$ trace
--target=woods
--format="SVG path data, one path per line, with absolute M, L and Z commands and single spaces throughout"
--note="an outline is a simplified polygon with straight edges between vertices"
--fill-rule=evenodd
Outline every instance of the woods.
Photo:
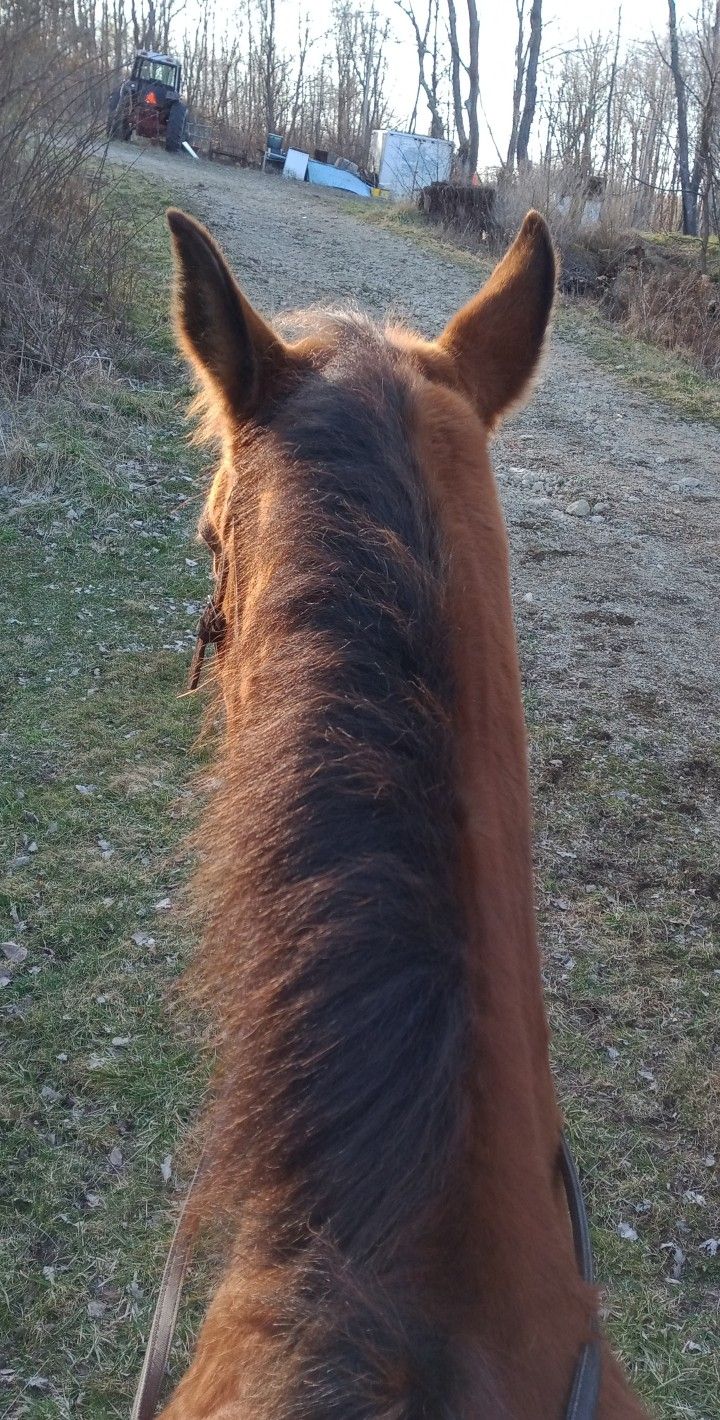
M 482 183 L 495 191 L 495 237 L 501 244 L 532 204 L 547 214 L 563 247 L 595 228 L 608 246 L 629 230 L 699 236 L 696 268 L 714 275 L 708 252 L 720 225 L 720 0 L 703 0 L 694 16 L 659 0 L 652 28 L 644 39 L 628 38 L 621 4 L 606 16 L 606 26 L 560 39 L 540 0 L 515 0 L 514 33 L 504 52 L 494 35 L 491 12 L 476 0 L 392 0 L 382 12 L 372 0 L 334 0 L 324 19 L 290 0 L 243 0 L 233 9 L 162 0 L 0 0 L 0 220 L 3 236 L 0 353 L 5 379 L 18 387 L 72 359 L 103 311 L 103 334 L 121 324 L 132 286 L 122 227 L 108 202 L 102 140 L 107 99 L 139 47 L 173 52 L 182 64 L 182 89 L 191 117 L 213 145 L 257 166 L 271 132 L 286 146 L 333 152 L 365 169 L 373 130 L 394 125 L 454 142 L 454 183 Z M 705 321 L 706 294 L 698 287 L 698 313 Z M 496 58 L 498 76 L 487 77 Z
M 110 82 L 139 47 L 173 51 L 182 60 L 187 103 L 197 118 L 223 132 L 254 162 L 269 131 L 281 133 L 287 145 L 331 149 L 363 165 L 372 129 L 391 124 L 455 141 L 457 179 L 469 182 L 480 166 L 487 178 L 506 183 L 528 167 L 552 172 L 548 187 L 574 202 L 584 194 L 620 200 L 626 223 L 694 233 L 717 231 L 720 109 L 720 0 L 703 0 L 696 14 L 679 18 L 674 0 L 658 4 L 649 34 L 639 41 L 625 37 L 621 4 L 602 27 L 583 25 L 577 38 L 559 41 L 540 0 L 516 0 L 514 52 L 497 53 L 498 68 L 508 76 L 504 105 L 497 103 L 497 83 L 487 95 L 487 67 L 494 61 L 492 15 L 476 0 L 398 0 L 382 13 L 371 0 L 333 0 L 329 14 L 321 19 L 292 0 L 242 0 L 233 10 L 208 5 L 195 9 L 184 0 L 33 0 L 30 5 L 7 0 L 0 8 L 3 66 L 12 70 L 13 82 L 4 86 L 4 112 L 18 84 L 42 82 L 43 64 L 53 63 L 54 83 L 70 78 L 88 113 L 100 109 Z M 409 102 L 408 70 L 415 63 L 415 102 Z
M 720 80 L 720 4 L 706 0 L 690 24 L 679 28 L 674 0 L 669 0 L 666 30 L 659 28 L 646 40 L 622 46 L 622 8 L 618 8 L 615 30 L 586 36 L 573 48 L 546 62 L 540 99 L 537 139 L 547 165 L 571 170 L 581 185 L 595 181 L 595 191 L 616 197 L 625 225 L 672 231 L 678 227 L 687 235 L 697 235 L 701 201 L 709 227 L 718 230 L 718 176 L 719 172 L 718 87 Z

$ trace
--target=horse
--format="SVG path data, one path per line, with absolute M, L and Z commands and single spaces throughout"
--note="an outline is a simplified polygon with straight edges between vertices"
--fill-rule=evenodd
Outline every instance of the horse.
M 397 323 L 380 328 L 356 312 L 312 311 L 271 326 L 242 293 L 212 236 L 193 218 L 171 209 L 177 339 L 198 381 L 200 410 L 222 453 L 198 528 L 214 559 L 213 635 L 223 727 L 216 788 L 201 833 L 200 901 L 207 926 L 188 989 L 214 1023 L 217 1065 L 210 1093 L 202 1169 L 190 1203 L 198 1224 L 223 1228 L 224 1264 L 187 1370 L 162 1412 L 163 1420 L 582 1420 L 640 1420 L 648 1415 L 601 1332 L 596 1290 L 578 1270 L 562 1174 L 562 1122 L 551 1073 L 534 909 L 526 738 L 508 572 L 508 541 L 487 447 L 493 429 L 528 393 L 540 361 L 557 288 L 554 250 L 544 219 L 532 211 L 487 283 L 432 342 Z M 585 1410 L 576 1397 L 578 1359 L 597 1350 L 597 1385 Z

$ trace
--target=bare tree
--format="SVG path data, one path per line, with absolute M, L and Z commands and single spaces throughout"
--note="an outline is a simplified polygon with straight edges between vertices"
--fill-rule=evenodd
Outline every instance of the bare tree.
M 431 137 L 442 138 L 446 135 L 441 111 L 440 78 L 438 36 L 439 0 L 427 0 L 427 8 L 423 20 L 419 19 L 411 0 L 396 0 L 398 7 L 411 23 L 415 39 L 418 59 L 418 75 L 419 89 L 424 93 L 431 116 Z
M 515 54 L 515 69 L 513 89 L 512 107 L 511 130 L 505 162 L 505 168 L 510 174 L 514 170 L 517 147 L 517 140 L 520 118 L 527 54 L 524 29 L 525 11 L 525 0 L 516 0 L 516 9 L 518 24 Z
M 682 199 L 683 231 L 685 235 L 697 235 L 697 225 L 696 194 L 692 192 L 690 176 L 686 86 L 680 63 L 675 0 L 668 0 L 669 16 L 670 61 L 676 95 L 677 115 L 677 156 Z
M 299 14 L 298 19 L 298 56 L 294 90 L 288 126 L 288 144 L 294 140 L 302 107 L 303 91 L 306 61 L 311 42 L 310 37 L 310 15 L 306 14 L 303 22 Z
M 468 18 L 468 62 L 467 66 L 468 88 L 467 110 L 468 114 L 468 170 L 470 180 L 474 177 L 477 169 L 479 145 L 479 121 L 478 117 L 479 97 L 479 24 L 476 0 L 467 0 Z
M 603 168 L 606 182 L 609 172 L 611 155 L 612 135 L 613 107 L 615 92 L 620 45 L 622 13 L 622 5 L 618 5 L 618 13 L 616 35 L 616 40 L 609 80 L 606 107 L 606 130 L 605 153 Z
M 355 14 L 357 41 L 350 54 L 350 59 L 357 84 L 360 103 L 354 139 L 360 160 L 364 163 L 367 159 L 371 130 L 378 125 L 378 99 L 385 71 L 385 55 L 390 29 L 388 19 L 380 26 L 378 13 L 373 6 L 367 13 L 360 8 Z
M 454 0 L 448 0 L 448 27 L 451 58 L 451 74 L 455 123 L 459 144 L 458 159 L 460 170 L 466 181 L 470 181 L 477 170 L 479 143 L 479 22 L 476 0 L 467 0 L 468 24 L 468 58 L 464 60 L 461 54 L 458 35 L 457 18 Z M 468 92 L 464 102 L 462 96 L 462 74 L 466 75 Z
M 463 67 L 459 46 L 456 10 L 454 0 L 448 0 L 448 29 L 451 59 L 451 75 L 453 102 L 454 121 L 458 142 L 458 161 L 461 171 L 466 174 L 469 167 L 469 148 L 466 121 L 466 111 L 463 103 L 462 92 L 461 74 Z
M 542 36 L 542 0 L 532 0 L 530 19 L 530 35 L 525 80 L 525 96 L 523 110 L 517 133 L 517 163 L 527 162 L 529 142 L 537 100 L 537 75 Z
M 692 174 L 690 180 L 691 197 L 700 209 L 700 233 L 702 241 L 702 266 L 706 269 L 710 227 L 710 205 L 714 182 L 714 145 L 720 117 L 720 0 L 715 0 L 714 8 L 704 8 L 696 18 L 697 38 L 696 45 L 699 75 L 698 94 L 699 119 Z
M 257 55 L 264 103 L 266 128 L 268 132 L 276 132 L 279 120 L 280 93 L 285 78 L 286 64 L 279 54 L 277 43 L 276 0 L 259 0 L 258 9 L 260 21 L 260 34 Z

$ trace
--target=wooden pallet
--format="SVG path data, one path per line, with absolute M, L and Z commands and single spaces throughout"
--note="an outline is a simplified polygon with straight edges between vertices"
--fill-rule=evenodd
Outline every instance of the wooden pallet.
M 210 161 L 218 159 L 245 167 L 247 167 L 249 162 L 248 154 L 246 150 L 235 150 L 225 149 L 211 145 L 208 151 L 208 157 Z

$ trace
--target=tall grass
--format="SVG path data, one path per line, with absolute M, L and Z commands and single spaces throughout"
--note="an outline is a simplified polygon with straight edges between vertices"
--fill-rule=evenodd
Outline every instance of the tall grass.
M 588 178 L 587 174 L 570 165 L 541 163 L 524 165 L 519 172 L 498 176 L 494 216 L 498 231 L 508 236 L 515 231 L 530 207 L 539 210 L 551 221 L 555 238 L 561 246 L 583 240 L 585 233 L 598 232 L 611 244 L 624 234 L 640 226 L 645 230 L 670 232 L 676 229 L 679 219 L 678 199 L 674 193 L 647 193 L 636 188 L 623 187 Z
M 720 378 L 720 288 L 704 274 L 684 268 L 646 269 L 621 272 L 610 288 L 604 302 L 610 314 L 622 321 L 628 332 L 662 347 L 688 355 L 715 379 Z
M 58 385 L 72 367 L 107 353 L 124 322 L 132 300 L 134 279 L 126 215 L 114 201 L 103 141 L 102 112 L 107 83 L 88 63 L 77 63 L 47 42 L 38 24 L 5 24 L 0 45 L 0 393 L 15 400 L 35 392 L 40 384 Z

